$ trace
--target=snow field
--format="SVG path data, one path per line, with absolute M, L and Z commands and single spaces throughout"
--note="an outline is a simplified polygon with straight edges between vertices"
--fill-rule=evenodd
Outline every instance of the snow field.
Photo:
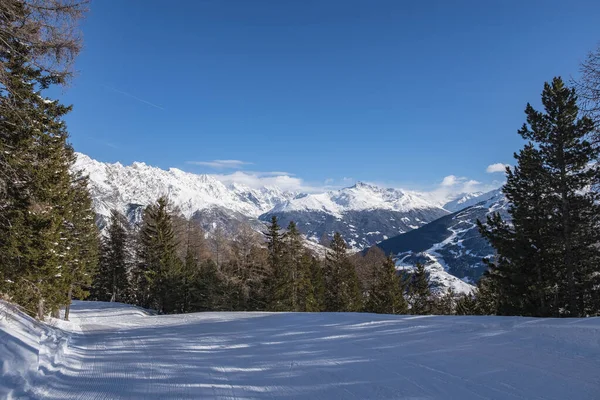
M 21 398 L 44 399 L 190 399 L 208 398 L 229 399 L 343 399 L 600 399 L 600 318 L 578 319 L 544 319 L 509 317 L 398 316 L 351 313 L 201 313 L 181 315 L 153 316 L 138 308 L 122 304 L 91 302 L 75 302 L 72 312 L 72 322 L 55 327 L 44 326 L 13 311 L 11 321 L 0 320 L 0 358 L 3 367 L 0 379 L 0 394 Z

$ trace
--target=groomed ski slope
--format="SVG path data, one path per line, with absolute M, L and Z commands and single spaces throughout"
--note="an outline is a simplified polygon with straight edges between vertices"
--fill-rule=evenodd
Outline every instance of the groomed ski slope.
M 0 392 L 20 398 L 55 399 L 255 399 L 561 399 L 600 399 L 600 319 L 542 319 L 509 317 L 393 316 L 366 314 L 228 313 L 200 313 L 183 315 L 153 316 L 132 306 L 95 302 L 75 302 L 70 323 L 43 329 L 17 315 L 0 321 L 0 356 L 3 360 Z M 54 337 L 50 346 L 40 339 L 39 358 L 30 358 L 29 373 L 17 367 L 23 354 L 34 354 L 36 345 L 24 339 L 34 332 L 45 332 L 42 338 Z

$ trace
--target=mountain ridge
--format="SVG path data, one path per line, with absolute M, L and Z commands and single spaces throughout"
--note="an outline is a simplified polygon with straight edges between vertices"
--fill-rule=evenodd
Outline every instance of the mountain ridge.
M 143 162 L 134 162 L 127 167 L 120 163 L 106 163 L 95 160 L 83 153 L 76 153 L 77 159 L 73 169 L 84 171 L 90 178 L 90 189 L 100 227 L 105 226 L 111 209 L 116 209 L 129 217 L 131 222 L 139 222 L 142 208 L 153 202 L 160 196 L 168 196 L 175 207 L 187 218 L 195 217 L 202 220 L 202 224 L 209 229 L 213 225 L 211 219 L 218 215 L 218 221 L 242 220 L 256 227 L 276 214 L 284 227 L 291 219 L 297 223 L 301 232 L 314 242 L 318 242 L 325 237 L 331 237 L 334 231 L 340 231 L 353 249 L 359 250 L 396 235 L 419 227 L 449 213 L 440 203 L 432 200 L 427 194 L 403 189 L 385 188 L 360 181 L 349 187 L 317 193 L 306 193 L 281 189 L 275 186 L 251 187 L 239 182 L 223 182 L 210 174 L 194 174 L 175 168 L 163 169 L 151 166 Z

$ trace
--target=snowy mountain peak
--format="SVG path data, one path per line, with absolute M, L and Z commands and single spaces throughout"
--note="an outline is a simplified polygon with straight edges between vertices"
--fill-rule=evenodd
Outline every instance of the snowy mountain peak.
M 74 170 L 83 170 L 90 178 L 90 187 L 96 211 L 100 215 L 108 216 L 112 208 L 126 213 L 131 205 L 148 205 L 161 196 L 168 196 L 173 204 L 188 218 L 198 211 L 218 207 L 255 218 L 268 211 L 281 202 L 294 197 L 295 193 L 264 187 L 256 190 L 241 184 L 226 185 L 212 176 L 188 173 L 176 168 L 165 170 L 150 166 L 142 162 L 135 162 L 128 166 L 117 163 L 112 164 L 99 162 L 82 153 L 77 153 L 77 160 L 74 166 Z
M 309 194 L 295 197 L 289 201 L 280 204 L 274 211 L 278 212 L 301 211 L 318 211 L 340 216 L 349 211 L 359 211 L 375 209 L 380 209 L 403 212 L 419 209 L 442 209 L 438 205 L 428 200 L 419 193 L 390 188 L 382 188 L 368 183 L 358 182 L 354 185 L 343 189 L 314 194 Z

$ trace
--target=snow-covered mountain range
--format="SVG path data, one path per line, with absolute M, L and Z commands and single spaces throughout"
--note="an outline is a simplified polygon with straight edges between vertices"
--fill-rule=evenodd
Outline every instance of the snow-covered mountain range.
M 100 226 L 105 224 L 112 208 L 126 214 L 132 223 L 138 222 L 143 208 L 161 196 L 168 196 L 172 204 L 179 209 L 184 216 L 198 220 L 209 231 L 220 223 L 225 228 L 243 221 L 259 228 L 261 220 L 265 221 L 275 214 L 283 227 L 293 219 L 310 240 L 317 242 L 326 237 L 331 237 L 335 231 L 339 231 L 354 249 L 361 249 L 386 239 L 419 227 L 449 213 L 437 202 L 433 201 L 425 194 L 405 190 L 384 188 L 360 182 L 351 187 L 320 193 L 299 193 L 266 186 L 255 189 L 239 183 L 224 183 L 213 176 L 188 173 L 175 168 L 165 170 L 137 162 L 128 166 L 100 162 L 78 152 L 75 169 L 84 171 L 90 178 L 90 187 Z
M 477 219 L 484 220 L 490 212 L 499 211 L 506 215 L 507 201 L 500 191 L 465 193 L 441 201 L 426 193 L 381 187 L 360 182 L 350 187 L 319 193 L 302 193 L 283 190 L 275 186 L 252 187 L 233 182 L 223 182 L 213 176 L 188 173 L 175 168 L 165 170 L 137 162 L 128 166 L 100 162 L 78 152 L 74 168 L 89 175 L 91 192 L 100 227 L 105 226 L 111 209 L 121 211 L 133 224 L 140 221 L 143 208 L 161 196 L 168 196 L 171 202 L 185 217 L 195 219 L 208 232 L 219 226 L 227 233 L 234 233 L 240 224 L 247 223 L 259 231 L 274 214 L 284 228 L 292 220 L 315 246 L 332 237 L 334 232 L 340 232 L 354 250 L 365 249 L 376 244 L 386 252 L 396 257 L 398 268 L 411 268 L 418 261 L 426 264 L 432 283 L 442 290 L 452 286 L 457 292 L 469 292 L 473 287 L 467 283 L 476 281 L 484 270 L 482 258 L 492 253 L 490 246 L 478 233 L 475 223 Z

